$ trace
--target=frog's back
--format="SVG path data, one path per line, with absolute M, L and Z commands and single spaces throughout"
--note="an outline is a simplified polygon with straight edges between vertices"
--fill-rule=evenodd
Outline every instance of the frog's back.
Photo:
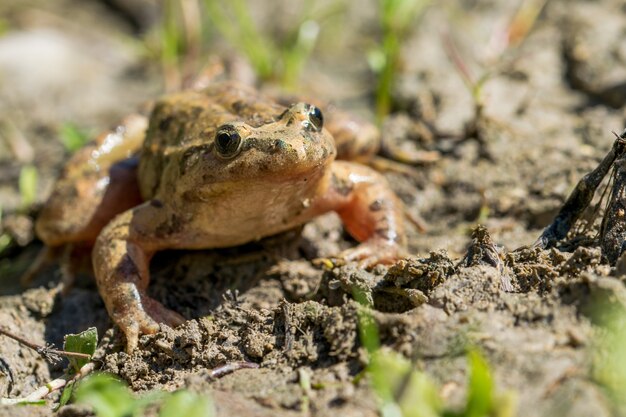
M 176 169 L 186 150 L 192 147 L 205 146 L 209 149 L 212 145 L 217 128 L 224 124 L 236 121 L 241 121 L 253 127 L 257 127 L 275 120 L 286 108 L 249 87 L 233 83 L 219 83 L 198 91 L 186 91 L 166 96 L 159 100 L 154 107 L 143 146 L 139 168 L 139 181 L 143 199 L 151 199 L 158 191 L 163 177 L 174 175 L 168 171 Z

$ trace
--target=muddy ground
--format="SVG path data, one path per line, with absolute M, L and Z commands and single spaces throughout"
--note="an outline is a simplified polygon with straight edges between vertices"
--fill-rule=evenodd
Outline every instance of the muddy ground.
M 312 262 L 354 245 L 334 215 L 325 215 L 306 225 L 301 234 L 293 233 L 237 248 L 209 251 L 159 253 L 153 261 L 151 295 L 192 320 L 180 328 L 141 338 L 140 348 L 130 356 L 123 352 L 120 332 L 112 327 L 89 274 L 82 274 L 66 297 L 57 293 L 61 275 L 58 265 L 42 273 L 28 290 L 20 287 L 17 279 L 42 247 L 33 236 L 32 223 L 68 153 L 58 139 L 60 126 L 67 122 L 96 133 L 163 91 L 159 65 L 142 46 L 140 38 L 158 18 L 151 1 L 5 0 L 0 1 L 0 201 L 3 211 L 2 230 L 14 240 L 0 255 L 0 323 L 37 343 L 62 343 L 63 335 L 96 326 L 104 337 L 98 353 L 103 369 L 124 378 L 134 390 L 189 388 L 199 392 L 211 392 L 221 415 L 262 416 L 301 415 L 307 395 L 310 415 L 377 415 L 377 405 L 365 378 L 355 381 L 367 358 L 358 338 L 356 288 L 371 297 L 382 344 L 410 358 L 439 385 L 446 404 L 461 406 L 466 388 L 466 348 L 479 347 L 492 367 L 498 391 L 516 393 L 518 416 L 592 416 L 624 415 L 594 377 L 592 357 L 597 351 L 596 305 L 624 303 L 623 278 L 602 260 L 596 239 L 600 215 L 587 231 L 580 227 L 554 250 L 527 249 L 549 223 L 581 176 L 594 168 L 614 143 L 611 130 L 620 132 L 626 124 L 623 106 L 626 101 L 626 9 L 618 0 L 549 1 L 524 45 L 489 62 L 490 35 L 505 24 L 519 1 L 435 2 L 403 46 L 403 64 L 394 95 L 397 109 L 383 123 L 384 140 L 414 151 L 437 151 L 437 160 L 416 164 L 412 172 L 385 172 L 410 213 L 422 215 L 428 229 L 422 233 L 409 224 L 409 258 L 394 265 L 366 271 L 352 264 L 329 267 Z M 346 5 L 345 23 L 323 32 L 312 59 L 303 72 L 299 92 L 328 100 L 373 119 L 373 80 L 364 55 L 375 39 L 376 11 L 374 1 Z M 0 339 L 0 396 L 20 397 L 60 374 L 64 365 L 51 365 L 13 340 Z M 460 140 L 475 116 L 473 99 L 442 45 L 448 31 L 472 72 L 493 74 L 484 85 L 484 112 L 478 127 L 479 136 Z M 461 261 L 471 240 L 471 229 L 481 222 L 501 248 L 499 266 Z M 33 164 L 40 176 L 35 204 L 22 208 L 17 185 L 22 166 Z M 291 9 L 271 3 L 255 6 L 254 13 L 264 25 L 290 25 Z M 212 380 L 207 370 L 240 359 L 261 365 Z M 51 415 L 48 407 L 0 408 L 0 415 Z M 233 56 L 228 43 L 215 38 L 214 54 Z M 84 410 L 72 405 L 60 410 L 63 417 L 86 415 Z M 315 389 L 305 394 L 298 378 L 309 373 Z

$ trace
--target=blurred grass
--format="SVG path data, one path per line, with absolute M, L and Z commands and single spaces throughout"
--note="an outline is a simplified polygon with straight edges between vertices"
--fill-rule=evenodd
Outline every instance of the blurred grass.
M 620 416 L 626 411 L 626 398 L 624 394 L 626 387 L 626 307 L 614 301 L 620 298 L 616 296 L 614 300 L 597 300 L 592 312 L 592 320 L 600 327 L 595 330 L 595 336 L 589 350 L 592 361 L 592 377 L 605 391 L 616 409 L 621 411 Z
M 11 242 L 11 238 L 8 234 L 4 233 L 2 233 L 2 227 L 0 227 L 0 254 L 8 247 Z M 2 224 L 3 212 L 3 208 L 1 204 L 0 206 L 0 225 Z
M 474 348 L 467 349 L 468 374 L 466 401 L 461 409 L 455 409 L 446 405 L 435 382 L 425 373 L 417 369 L 413 363 L 397 352 L 385 347 L 381 347 L 377 325 L 368 308 L 373 304 L 366 293 L 355 290 L 353 296 L 363 307 L 358 313 L 360 341 L 370 356 L 366 371 L 370 379 L 372 387 L 379 401 L 379 409 L 382 417 L 512 417 L 516 415 L 517 397 L 513 392 L 508 391 L 502 394 L 497 394 L 490 366 L 480 352 Z
M 389 349 L 383 348 L 372 353 L 371 358 L 367 371 L 371 379 L 373 389 L 380 402 L 380 410 L 383 417 L 510 417 L 516 416 L 517 401 L 515 393 L 496 394 L 492 373 L 488 364 L 482 355 L 476 350 L 469 350 L 467 355 L 468 367 L 467 393 L 465 402 L 461 409 L 456 409 L 446 405 L 439 392 L 439 388 L 427 374 L 415 368 L 414 364 L 396 352 Z
M 200 59 L 204 44 L 202 19 L 199 0 L 164 0 L 162 22 L 160 30 L 161 62 L 166 91 L 175 91 L 181 88 L 186 78 L 194 76 L 201 66 Z
M 0 36 L 2 36 L 4 35 L 10 30 L 11 26 L 8 20 L 2 17 L 0 17 Z
M 96 373 L 81 381 L 75 391 L 75 399 L 78 404 L 90 406 L 97 417 L 138 417 L 144 415 L 144 410 L 156 403 L 160 403 L 159 417 L 212 417 L 216 414 L 213 402 L 208 395 L 198 395 L 185 390 L 181 390 L 173 392 L 157 391 L 151 391 L 138 396 L 134 395 L 125 383 L 112 375 L 103 373 Z M 155 415 L 152 411 L 151 415 Z
M 293 24 L 286 30 L 279 34 L 275 31 L 262 30 L 252 14 L 251 2 L 246 0 L 165 0 L 161 27 L 158 32 L 158 54 L 162 64 L 166 91 L 179 90 L 186 80 L 198 73 L 202 67 L 204 57 L 210 54 L 215 43 L 215 36 L 219 35 L 229 43 L 237 53 L 247 59 L 260 81 L 277 83 L 286 90 L 295 90 L 299 85 L 302 72 L 314 51 L 321 32 L 330 25 L 331 18 L 343 14 L 347 6 L 346 0 L 341 0 L 322 5 L 312 0 L 303 0 L 299 14 L 293 18 Z M 376 113 L 379 120 L 389 113 L 392 107 L 392 92 L 402 65 L 402 46 L 414 28 L 415 24 L 430 4 L 432 0 L 379 0 L 377 13 L 381 35 L 376 46 L 363 54 L 376 77 L 375 95 L 376 99 Z M 146 49 L 154 51 L 155 47 L 148 45 Z
M 242 55 L 246 56 L 258 76 L 264 80 L 270 79 L 276 74 L 275 64 L 273 60 L 277 53 L 275 44 L 261 34 L 251 16 L 245 1 L 241 0 L 232 0 L 228 2 L 217 0 L 204 0 L 207 18 L 224 38 L 228 40 Z
M 402 46 L 410 33 L 414 29 L 414 25 L 417 20 L 424 12 L 432 0 L 379 0 L 379 23 L 381 31 L 381 41 L 374 49 L 370 50 L 367 57 L 370 67 L 377 76 L 376 91 L 376 113 L 379 121 L 391 111 L 393 87 L 396 82 L 401 65 Z
M 291 90 L 297 87 L 302 70 L 310 57 L 316 45 L 319 34 L 325 22 L 331 17 L 343 12 L 345 5 L 344 1 L 337 1 L 322 8 L 318 7 L 315 1 L 309 0 L 304 1 L 299 15 L 295 17 L 294 23 L 283 36 L 271 35 L 261 30 L 250 14 L 249 3 L 244 0 L 204 0 L 207 19 L 227 41 L 241 54 L 247 58 L 261 81 L 267 81 L 278 82 L 284 89 Z
M 28 164 L 23 166 L 22 166 L 19 177 L 18 182 L 19 191 L 21 199 L 21 204 L 22 210 L 26 210 L 36 201 L 38 184 L 38 169 L 33 165 Z
M 226 40 L 238 54 L 246 58 L 261 82 L 276 82 L 289 91 L 298 86 L 300 76 L 316 45 L 320 31 L 329 18 L 340 14 L 345 8 L 345 0 L 337 1 L 323 7 L 311 0 L 303 0 L 299 15 L 293 19 L 293 23 L 284 34 L 271 33 L 261 30 L 251 13 L 251 2 L 244 0 L 164 0 L 161 24 L 157 31 L 155 40 L 154 33 L 144 38 L 144 49 L 150 55 L 157 57 L 161 63 L 166 91 L 175 91 L 181 89 L 185 83 L 199 74 L 206 63 L 206 58 L 215 52 L 216 36 L 220 36 Z
M 529 36 L 548 0 L 518 0 L 518 6 L 515 12 L 510 16 L 506 25 L 494 29 L 485 48 L 487 58 L 478 77 L 471 70 L 468 60 L 460 51 L 451 33 L 444 34 L 443 39 L 444 48 L 454 67 L 468 89 L 474 101 L 476 108 L 476 114 L 480 115 L 484 104 L 483 99 L 483 88 L 486 82 L 497 74 L 507 64 L 506 58 L 517 58 L 516 54 L 519 48 Z
M 89 141 L 90 135 L 86 132 L 78 128 L 75 124 L 68 122 L 62 124 L 59 130 L 58 137 L 64 147 L 69 153 L 73 153 L 85 145 Z

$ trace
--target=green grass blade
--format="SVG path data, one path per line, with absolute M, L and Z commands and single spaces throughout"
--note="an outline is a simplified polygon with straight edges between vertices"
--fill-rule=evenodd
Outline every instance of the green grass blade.
M 212 417 L 216 414 L 213 402 L 208 396 L 195 394 L 185 390 L 180 390 L 166 397 L 159 413 L 159 417 L 178 417 L 182 416 L 189 417 Z
M 38 184 L 38 172 L 36 167 L 32 165 L 26 165 L 21 168 L 18 183 L 19 181 L 19 188 L 21 199 L 21 204 L 23 209 L 26 209 L 32 205 L 36 200 Z
M 468 358 L 470 370 L 467 405 L 464 417 L 484 417 L 488 415 L 493 408 L 493 395 L 494 385 L 489 366 L 481 354 L 475 350 L 471 350 L 468 354 Z
M 59 139 L 65 148 L 68 152 L 72 153 L 76 151 L 85 145 L 89 139 L 89 135 L 85 132 L 80 130 L 77 126 L 72 123 L 67 122 L 61 125 L 59 132 Z

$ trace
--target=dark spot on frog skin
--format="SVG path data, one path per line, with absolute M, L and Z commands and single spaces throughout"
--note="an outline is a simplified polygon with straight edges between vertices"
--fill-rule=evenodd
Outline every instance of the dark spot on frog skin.
M 276 121 L 280 120 L 288 113 L 289 109 L 290 108 L 287 108 L 281 113 L 272 120 Z
M 323 149 L 322 159 L 325 160 L 329 157 L 330 153 L 329 149 L 325 147 Z
M 137 267 L 132 259 L 129 254 L 125 254 L 122 258 L 117 265 L 115 269 L 117 276 L 131 277 L 135 277 L 139 275 L 139 272 Z
M 279 139 L 273 140 L 260 140 L 256 138 L 247 138 L 242 148 L 242 152 L 251 149 L 255 149 L 261 152 L 272 155 L 281 152 L 286 152 L 290 150 L 290 146 L 284 141 Z
M 340 179 L 334 174 L 332 174 L 331 179 L 331 185 L 335 191 L 337 191 L 340 195 L 345 196 L 349 195 L 353 190 L 353 186 L 349 183 L 344 180 Z
M 175 141 L 174 143 L 180 144 L 184 142 L 185 140 L 185 136 L 186 132 L 185 127 L 184 125 L 180 125 L 176 134 L 174 137 L 175 137 Z
M 172 214 L 168 220 L 162 223 L 156 228 L 155 233 L 155 237 L 161 238 L 173 235 L 180 231 L 183 227 L 184 223 L 184 219 L 176 214 Z
M 232 109 L 234 113 L 239 114 L 241 113 L 244 108 L 245 110 L 246 103 L 240 100 L 239 100 L 232 103 Z
M 153 207 L 157 208 L 161 208 L 164 206 L 162 201 L 157 199 L 153 199 L 150 201 L 150 205 Z
M 271 164 L 269 161 L 263 160 L 265 161 L 261 161 L 258 165 L 258 168 L 259 172 L 265 172 L 270 170 Z
M 198 161 L 200 157 L 212 153 L 213 143 L 189 147 L 190 148 L 185 151 L 182 157 L 180 164 L 180 169 L 181 175 L 184 175 L 190 167 L 191 168 Z
M 319 137 L 316 135 L 306 130 L 303 130 L 301 134 L 301 135 L 305 141 L 316 143 L 319 143 Z
M 191 110 L 191 118 L 192 120 L 196 120 L 200 119 L 205 110 L 205 108 L 200 106 L 193 106 Z
M 174 118 L 173 116 L 168 116 L 159 122 L 158 127 L 161 132 L 164 132 L 168 130 Z
M 382 208 L 382 201 L 377 199 L 378 200 L 376 200 L 370 204 L 369 209 L 370 211 L 375 212 L 380 211 Z

